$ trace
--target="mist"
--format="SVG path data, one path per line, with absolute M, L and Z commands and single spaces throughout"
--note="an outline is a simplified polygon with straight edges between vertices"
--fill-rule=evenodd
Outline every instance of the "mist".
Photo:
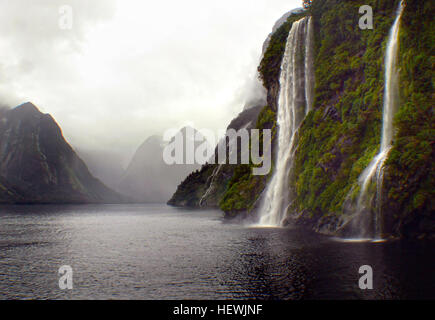
M 109 158 L 124 170 L 139 146 L 151 135 L 161 135 L 169 128 L 180 128 L 188 124 L 198 129 L 205 128 L 218 131 L 225 128 L 234 117 L 245 108 L 264 100 L 264 91 L 258 79 L 257 67 L 261 57 L 263 43 L 277 20 L 286 12 L 301 5 L 301 0 L 249 0 L 212 2 L 195 0 L 180 1 L 104 0 L 39 0 L 35 1 L 19 0 L 12 1 L 0 0 L 0 105 L 15 106 L 30 100 L 43 112 L 51 114 L 60 126 L 67 141 L 89 162 L 98 163 Z M 59 28 L 59 8 L 67 3 L 72 9 L 73 22 L 70 31 Z M 90 164 L 91 171 L 105 171 L 94 164 Z M 114 169 L 115 164 L 104 164 L 108 173 Z M 108 180 L 116 180 L 117 173 Z

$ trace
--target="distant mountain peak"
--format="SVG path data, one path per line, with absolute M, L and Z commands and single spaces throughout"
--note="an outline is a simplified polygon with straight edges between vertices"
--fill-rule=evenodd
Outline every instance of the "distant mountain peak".
M 26 102 L 12 109 L 11 111 L 16 112 L 22 112 L 37 113 L 41 113 L 39 109 L 32 103 L 30 102 Z
M 33 103 L 27 102 L 3 113 L 0 125 L 0 185 L 4 185 L 0 190 L 0 202 L 25 203 L 78 203 L 101 202 L 121 202 L 125 201 L 123 197 L 108 188 L 91 175 L 86 165 L 77 155 L 64 138 L 60 128 L 54 119 L 48 114 L 43 114 Z

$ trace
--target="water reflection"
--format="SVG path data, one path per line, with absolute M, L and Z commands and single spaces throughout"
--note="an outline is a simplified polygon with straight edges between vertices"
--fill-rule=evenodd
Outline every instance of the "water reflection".
M 392 241 L 377 243 L 340 241 L 336 239 L 285 228 L 252 228 L 241 225 L 222 223 L 220 212 L 199 210 L 195 211 L 181 210 L 158 205 L 125 205 L 121 206 L 13 206 L 0 208 L 0 299 L 16 298 L 119 299 L 366 299 L 389 299 L 434 298 L 434 244 L 429 242 L 415 242 Z M 74 290 L 61 292 L 58 287 L 58 268 L 65 264 L 74 267 Z M 361 291 L 358 287 L 360 265 L 371 265 L 374 271 L 374 290 Z

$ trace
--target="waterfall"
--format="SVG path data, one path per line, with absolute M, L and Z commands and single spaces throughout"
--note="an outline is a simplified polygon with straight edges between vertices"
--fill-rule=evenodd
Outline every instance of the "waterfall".
M 207 179 L 207 181 L 206 185 L 208 185 L 208 187 L 206 191 L 202 196 L 199 202 L 199 206 L 202 207 L 203 207 L 204 202 L 209 195 L 213 192 L 215 188 L 216 178 L 218 177 L 218 173 L 219 173 L 222 167 L 222 164 L 217 164 L 213 171 L 211 176 Z
M 382 233 L 381 198 L 383 179 L 383 167 L 386 160 L 391 149 L 394 132 L 393 121 L 398 103 L 399 91 L 397 63 L 398 53 L 400 20 L 403 12 L 404 5 L 402 0 L 397 12 L 395 21 L 390 31 L 386 49 L 385 66 L 385 79 L 381 144 L 380 151 L 363 171 L 358 180 L 360 187 L 360 192 L 358 196 L 356 210 L 357 214 L 354 220 L 352 221 L 354 233 L 361 237 L 365 237 L 380 238 Z M 373 180 L 376 184 L 376 190 L 370 190 L 370 186 Z M 372 205 L 375 199 L 374 208 Z
M 307 29 L 305 43 L 305 93 L 307 113 L 312 110 L 314 91 L 314 68 L 313 45 L 313 25 L 312 18 L 309 16 L 307 24 Z
M 279 82 L 280 86 L 277 121 L 278 125 L 278 136 L 277 155 L 275 163 L 275 172 L 265 192 L 265 196 L 260 207 L 260 225 L 267 226 L 281 226 L 284 219 L 290 202 L 289 180 L 293 164 L 296 135 L 299 126 L 312 106 L 314 71 L 313 73 L 312 34 L 312 24 L 311 17 L 305 17 L 300 20 L 294 22 L 288 36 L 285 50 L 282 62 Z

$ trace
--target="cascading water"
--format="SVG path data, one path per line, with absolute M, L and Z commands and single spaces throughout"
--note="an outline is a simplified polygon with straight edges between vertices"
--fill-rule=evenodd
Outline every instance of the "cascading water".
M 364 238 L 368 237 L 377 239 L 381 238 L 382 229 L 381 208 L 381 198 L 383 179 L 383 167 L 386 160 L 391 149 L 394 132 L 393 121 L 398 103 L 399 92 L 397 62 L 398 55 L 399 35 L 400 21 L 404 6 L 402 1 L 397 12 L 395 21 L 390 31 L 389 37 L 386 49 L 385 66 L 385 80 L 381 145 L 380 150 L 360 176 L 358 180 L 360 187 L 360 191 L 356 205 L 356 210 L 357 214 L 352 223 L 353 232 L 356 236 Z M 369 188 L 373 179 L 376 184 L 376 191 L 373 191 Z M 375 199 L 375 206 L 372 205 Z
M 298 21 L 294 22 L 288 36 L 285 51 L 281 65 L 280 84 L 280 90 L 278 104 L 278 144 L 277 156 L 275 166 L 275 172 L 270 183 L 267 188 L 260 210 L 260 220 L 259 224 L 263 226 L 281 226 L 289 204 L 289 179 L 291 172 L 293 163 L 295 138 L 297 130 L 299 126 L 312 106 L 313 86 L 314 75 L 313 70 L 312 37 L 312 24 L 311 17 L 305 17 Z
M 199 206 L 203 208 L 204 202 L 207 198 L 214 190 L 216 186 L 215 185 L 215 181 L 218 174 L 222 167 L 221 163 L 220 165 L 219 163 L 213 171 L 212 174 L 208 179 L 209 179 L 209 186 L 208 188 L 201 198 L 199 202 Z
M 306 114 L 312 109 L 314 93 L 314 67 L 313 44 L 313 24 L 312 19 L 313 18 L 309 17 L 307 23 L 307 29 L 305 39 L 305 87 L 306 109 Z

